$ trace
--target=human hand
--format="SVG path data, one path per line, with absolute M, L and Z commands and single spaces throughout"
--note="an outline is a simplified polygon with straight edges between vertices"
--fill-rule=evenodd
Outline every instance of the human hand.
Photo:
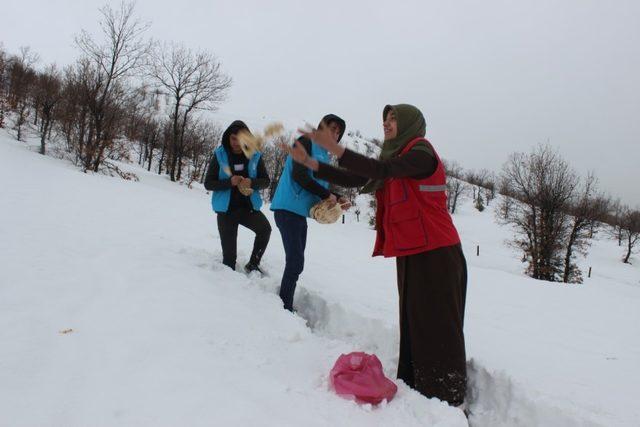
M 336 201 L 340 204 L 342 209 L 346 211 L 347 210 L 352 206 L 351 203 L 346 197 L 342 196 Z
M 294 146 L 289 145 L 284 143 L 279 145 L 280 149 L 281 149 L 289 154 L 295 162 L 299 163 L 312 170 L 317 171 L 319 166 L 317 161 L 309 156 L 305 148 L 299 141 L 295 141 Z
M 332 194 L 330 196 L 323 200 L 327 201 L 327 205 L 329 208 L 333 208 L 338 202 L 336 195 Z
M 239 184 L 238 185 L 243 187 L 250 188 L 251 188 L 252 180 L 249 178 L 243 178 Z
M 328 127 L 325 127 L 321 129 L 316 129 L 312 127 L 308 127 L 303 129 L 298 129 L 298 131 L 302 136 L 312 140 L 315 143 L 321 146 L 327 150 L 335 154 L 336 149 L 339 147 L 337 139 Z
M 230 178 L 231 184 L 232 186 L 236 186 L 244 179 L 242 176 L 234 175 Z

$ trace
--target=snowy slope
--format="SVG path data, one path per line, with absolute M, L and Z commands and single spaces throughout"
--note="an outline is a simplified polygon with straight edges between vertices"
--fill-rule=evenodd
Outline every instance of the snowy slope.
M 428 400 L 399 382 L 399 393 L 393 401 L 378 408 L 362 407 L 337 397 L 328 389 L 327 374 L 339 353 L 361 350 L 377 353 L 392 379 L 397 363 L 397 302 L 394 260 L 370 259 L 373 232 L 350 216 L 345 225 L 310 225 L 306 267 L 296 296 L 300 317 L 283 311 L 277 293 L 284 255 L 280 238 L 270 215 L 274 231 L 264 262 L 269 278 L 249 277 L 223 269 L 215 219 L 203 188 L 189 189 L 131 166 L 141 179 L 137 182 L 81 173 L 62 161 L 38 155 L 0 130 L 0 340 L 0 425 L 22 426 L 41 425 L 323 425 L 466 426 L 462 412 L 433 399 Z M 620 251 L 612 241 L 597 241 L 584 265 L 594 266 L 594 276 L 579 287 L 542 283 L 524 277 L 518 256 L 503 244 L 509 230 L 495 225 L 492 214 L 463 206 L 455 220 L 462 236 L 470 268 L 466 329 L 472 388 L 472 425 L 492 426 L 535 425 L 637 425 L 636 384 L 640 383 L 640 314 L 640 268 L 619 263 Z M 247 261 L 253 235 L 241 229 L 239 239 L 239 265 Z M 481 245 L 481 257 L 475 257 L 475 245 Z

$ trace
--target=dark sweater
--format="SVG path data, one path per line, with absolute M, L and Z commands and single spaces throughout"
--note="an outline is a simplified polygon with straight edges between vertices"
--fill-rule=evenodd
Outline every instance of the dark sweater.
M 404 155 L 381 161 L 376 159 L 367 157 L 353 151 L 346 149 L 339 161 L 339 168 L 323 163 L 319 163 L 319 169 L 315 174 L 320 178 L 344 187 L 363 187 L 370 179 L 380 179 L 408 177 L 418 179 L 423 179 L 432 175 L 438 166 L 438 162 L 435 156 L 431 153 L 419 150 L 412 150 Z
M 231 197 L 228 211 L 244 208 L 245 209 L 252 209 L 251 200 L 238 191 L 237 186 L 232 186 L 230 179 L 219 180 L 219 171 L 220 167 L 216 157 L 217 156 L 213 156 L 208 168 L 204 184 L 205 188 L 210 191 L 220 191 L 231 190 Z M 228 150 L 229 165 L 231 174 L 248 177 L 248 165 L 249 161 L 242 153 L 238 154 L 232 152 Z M 268 187 L 270 183 L 270 179 L 268 175 L 262 158 L 260 158 L 257 168 L 257 177 L 252 180 L 251 188 L 255 191 L 261 190 Z

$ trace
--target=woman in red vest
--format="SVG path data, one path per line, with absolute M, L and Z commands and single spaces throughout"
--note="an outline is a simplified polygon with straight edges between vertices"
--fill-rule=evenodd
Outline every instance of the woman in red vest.
M 414 106 L 403 104 L 384 107 L 383 120 L 385 139 L 379 159 L 368 158 L 338 144 L 330 133 L 317 130 L 300 132 L 325 148 L 339 159 L 339 169 L 312 159 L 299 144 L 290 149 L 293 159 L 316 172 L 315 176 L 342 186 L 355 187 L 363 186 L 362 193 L 374 193 L 377 201 L 376 222 L 377 234 L 373 256 L 396 257 L 400 321 L 400 352 L 398 370 L 398 378 L 428 397 L 436 397 L 454 406 L 463 405 L 466 391 L 466 361 L 463 329 L 467 276 L 466 263 L 458 234 L 447 209 L 446 196 L 446 177 L 443 165 L 432 145 L 425 138 L 426 123 L 422 113 Z

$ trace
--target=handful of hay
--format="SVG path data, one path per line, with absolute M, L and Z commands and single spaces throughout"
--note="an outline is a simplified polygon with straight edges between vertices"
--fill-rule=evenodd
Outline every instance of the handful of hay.
M 238 137 L 242 151 L 247 158 L 251 158 L 255 153 L 263 150 L 266 142 L 266 140 L 274 138 L 280 135 L 284 130 L 282 123 L 276 122 L 266 126 L 262 135 L 258 134 L 254 135 L 250 132 L 246 130 L 239 131 L 236 135 Z
M 238 191 L 245 196 L 250 196 L 253 194 L 254 190 L 248 185 L 247 185 L 245 180 L 244 180 L 239 184 L 238 185 Z
M 328 198 L 315 204 L 310 210 L 310 217 L 314 219 L 319 223 L 324 224 L 331 224 L 337 222 L 343 212 L 342 206 L 338 202 L 331 206 L 331 202 Z

